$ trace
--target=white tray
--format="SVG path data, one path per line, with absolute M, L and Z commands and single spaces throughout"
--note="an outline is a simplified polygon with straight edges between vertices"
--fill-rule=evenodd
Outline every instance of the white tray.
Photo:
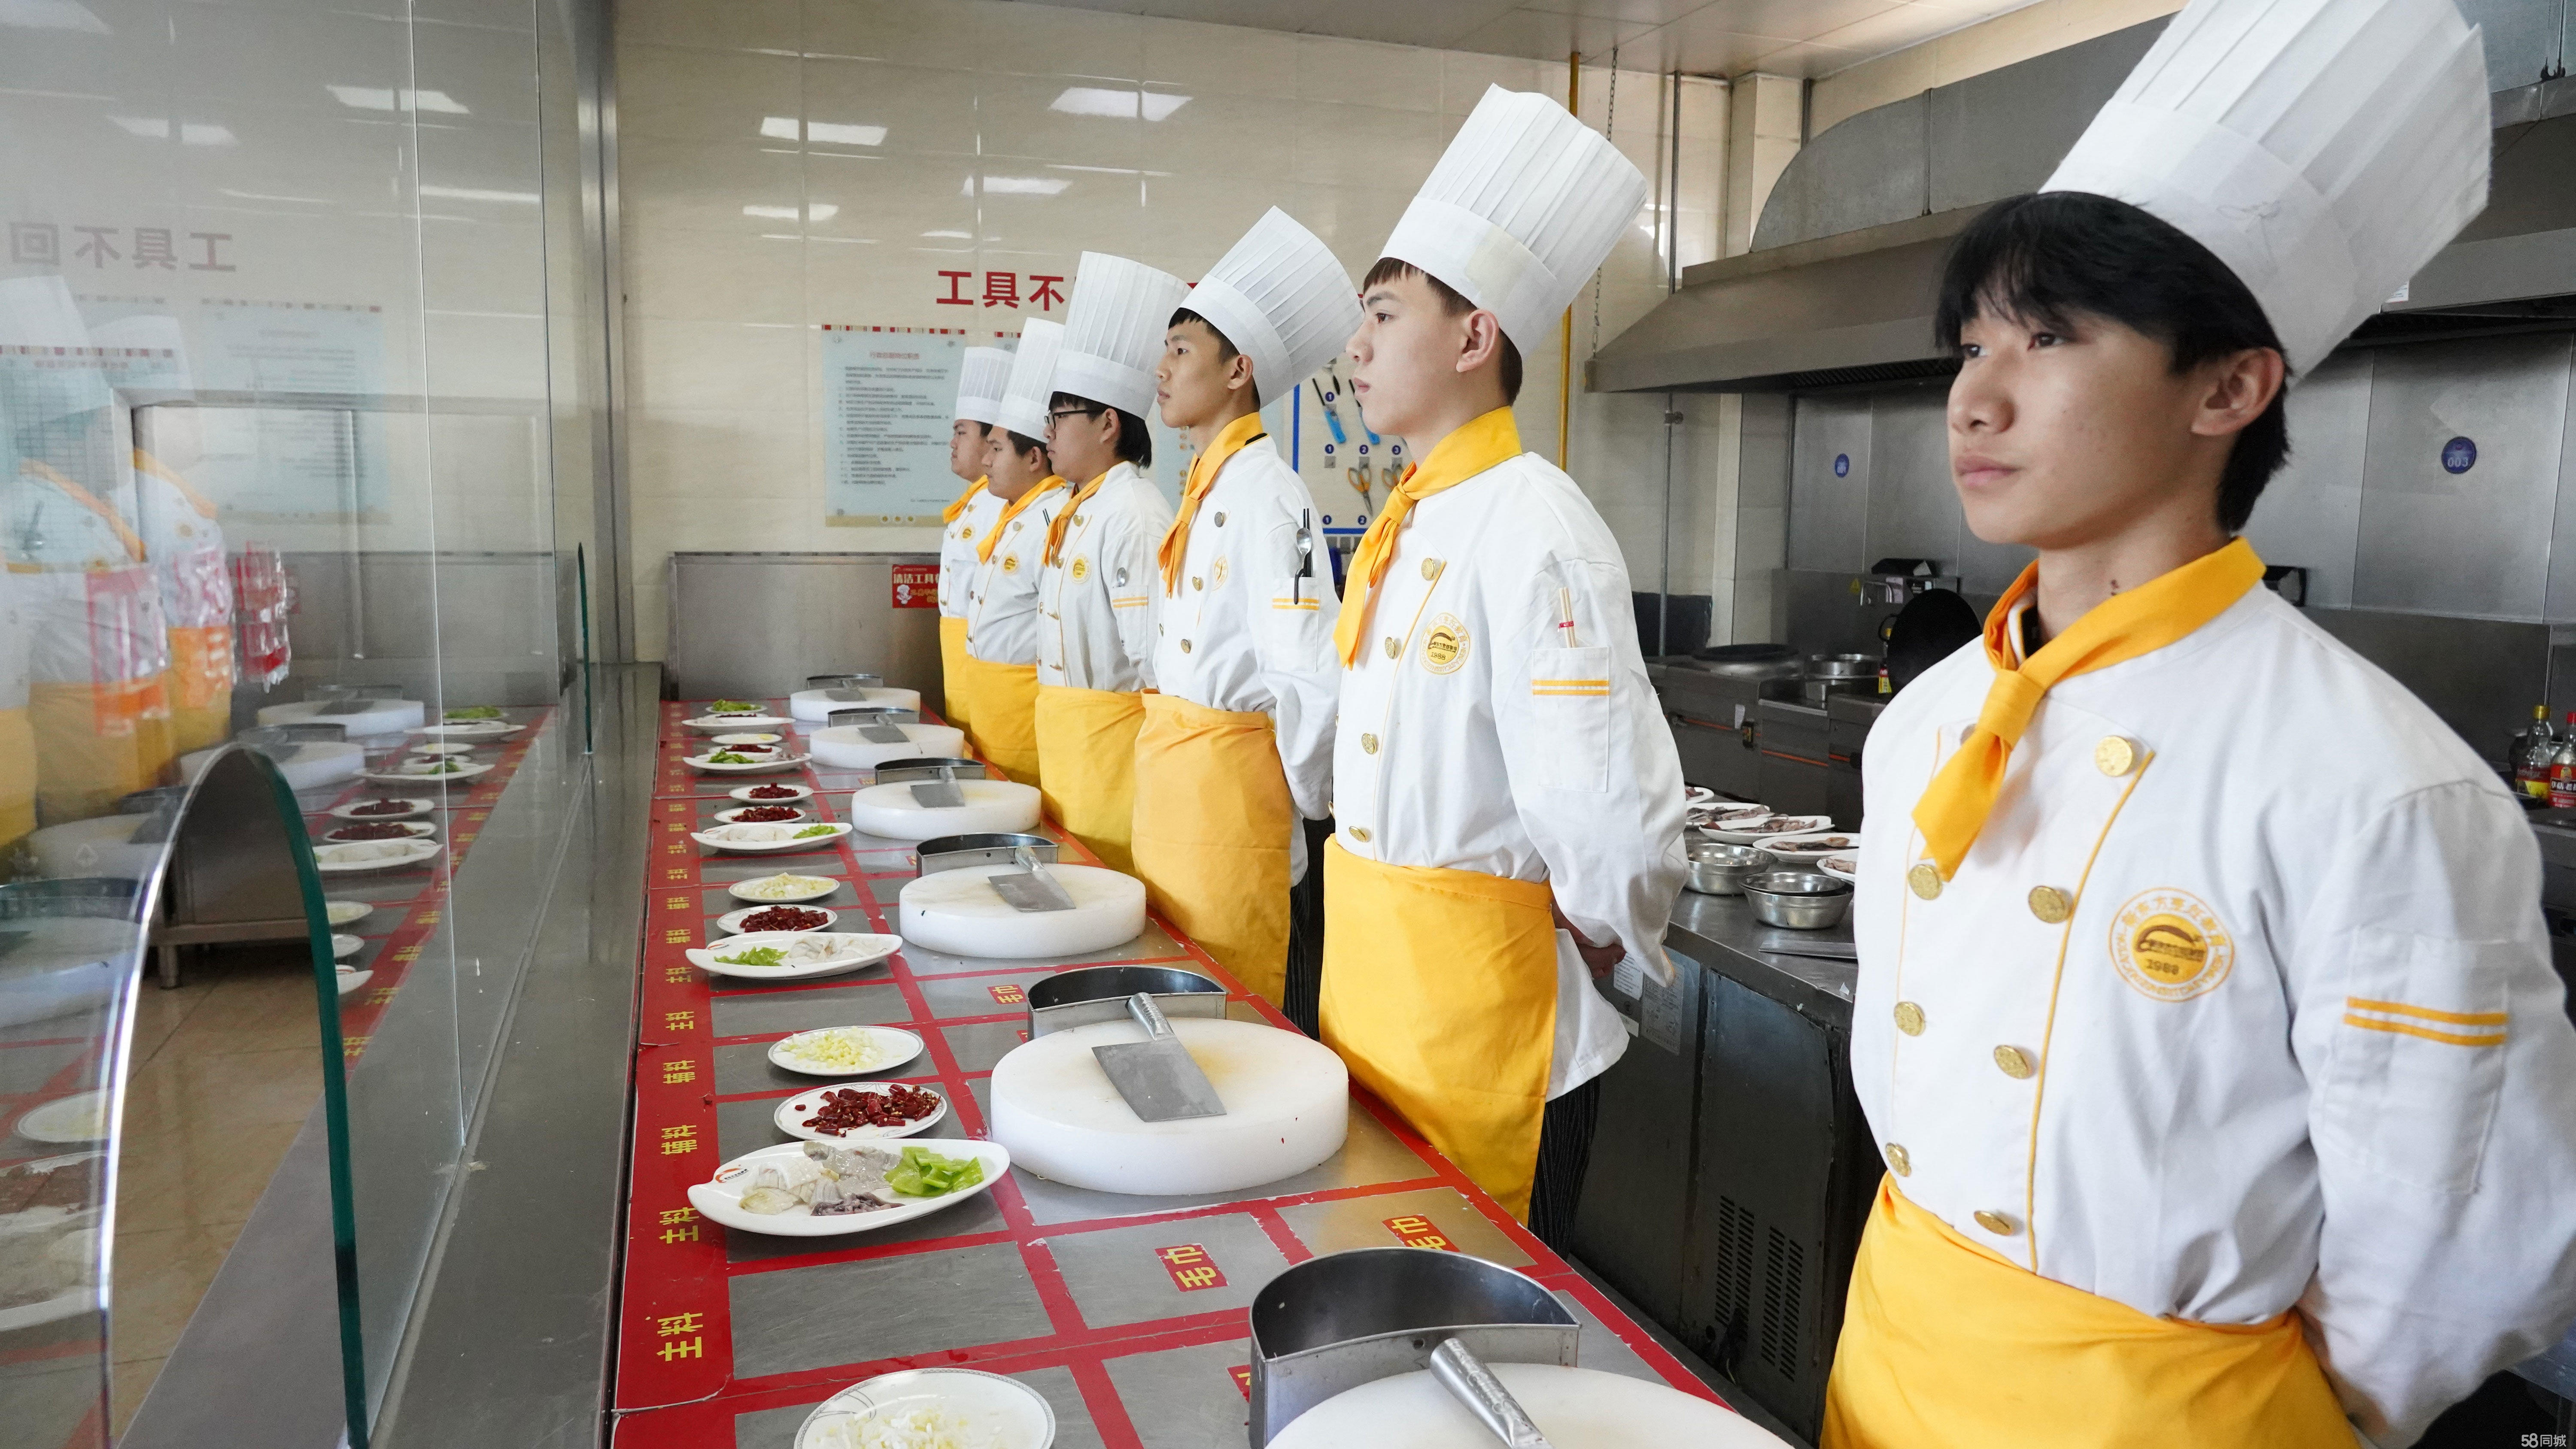
M 822 925 L 810 929 L 829 932 L 840 915 L 839 911 L 824 907 L 802 906 L 800 902 L 783 902 L 766 903 L 729 912 L 718 918 L 716 925 L 718 930 L 728 934 L 739 934 L 743 929 L 740 922 L 762 911 L 783 906 L 797 906 L 803 909 L 819 911 L 828 918 Z
M 703 773 L 716 774 L 745 774 L 771 772 L 796 768 L 805 763 L 807 756 L 782 753 L 767 759 L 753 759 L 746 763 L 714 763 L 711 754 L 706 755 L 684 756 L 684 762 Z
M 759 905 L 803 904 L 827 898 L 840 888 L 843 882 L 837 878 L 822 876 L 804 876 L 803 878 L 825 881 L 824 888 L 800 895 L 776 897 L 764 897 L 748 893 L 743 889 L 753 881 L 732 882 L 726 889 L 734 898 Z M 803 876 L 801 872 L 786 871 L 779 874 Z M 772 878 L 760 877 L 754 880 Z
M 847 822 L 757 822 L 745 825 L 724 825 L 708 831 L 692 832 L 691 839 L 701 845 L 727 853 L 756 855 L 783 853 L 828 847 L 851 832 L 852 828 Z M 768 840 L 746 840 L 734 838 L 734 832 L 773 826 L 791 832 L 783 838 Z M 825 834 L 798 834 L 820 826 Z
M 760 932 L 738 934 L 710 948 L 689 948 L 685 954 L 692 963 L 711 974 L 764 981 L 797 980 L 845 974 L 884 962 L 901 949 L 900 937 L 862 933 L 804 932 Z M 734 954 L 767 946 L 783 947 L 799 937 L 839 935 L 848 953 L 817 962 L 767 967 L 728 963 L 719 959 L 720 954 Z
M 754 804 L 785 804 L 810 798 L 814 792 L 811 787 L 787 782 L 776 782 L 779 787 L 797 792 L 788 800 L 756 797 L 749 793 L 764 786 L 750 786 L 736 787 L 727 793 L 732 798 Z
M 436 808 L 436 802 L 427 799 L 405 798 L 400 802 L 410 808 L 400 812 L 360 813 L 358 807 L 382 802 L 378 801 L 355 801 L 332 809 L 328 814 L 337 819 L 365 822 L 370 821 L 396 821 L 428 814 Z
M 411 839 L 426 839 L 436 836 L 436 826 L 429 822 L 417 820 L 367 820 L 349 822 L 353 825 L 384 823 L 400 826 L 405 836 Z M 334 839 L 336 831 L 350 827 L 345 824 L 324 832 L 317 842 L 335 844 L 365 843 L 361 841 Z M 387 840 L 398 840 L 403 837 L 382 837 Z
M 836 1449 L 857 1441 L 854 1432 L 876 1417 L 936 1406 L 966 1421 L 971 1442 L 994 1449 L 1049 1449 L 1057 1428 L 1052 1407 L 1034 1390 L 1017 1380 L 972 1369 L 932 1367 L 894 1371 L 843 1389 L 815 1408 L 799 1428 L 794 1449 Z
M 888 1054 L 882 1064 L 870 1070 L 880 1074 L 890 1073 L 916 1059 L 922 1052 L 922 1039 L 916 1034 L 905 1029 L 876 1025 L 859 1025 L 852 1027 L 819 1028 L 792 1034 L 772 1043 L 767 1052 L 768 1061 L 782 1069 L 807 1075 L 841 1077 L 846 1078 L 850 1069 L 844 1066 L 811 1064 L 794 1055 L 789 1049 L 798 1041 L 823 1030 L 857 1030 L 877 1036 Z
M 884 1081 L 860 1080 L 835 1083 L 811 1089 L 782 1101 L 773 1114 L 774 1124 L 779 1130 L 797 1138 L 835 1143 L 890 1140 L 918 1135 L 944 1120 L 949 1110 L 946 1093 L 937 1087 L 916 1087 L 938 1099 L 940 1105 L 930 1116 L 909 1122 L 900 1128 L 861 1127 L 842 1134 L 830 1134 L 803 1125 L 803 1119 L 815 1112 L 826 1094 L 845 1089 L 884 1094 L 889 1088 Z
M 417 839 L 408 841 L 325 843 L 314 845 L 314 852 L 317 868 L 323 874 L 360 874 L 414 867 L 423 864 L 440 853 L 443 846 L 436 840 Z M 408 847 L 404 852 L 376 858 L 344 859 L 348 852 L 371 846 Z
M 439 762 L 456 764 L 457 769 L 436 773 L 426 773 L 405 769 L 367 771 L 364 778 L 375 782 L 416 786 L 439 785 L 469 781 L 491 772 L 496 766 L 490 763 L 448 760 Z

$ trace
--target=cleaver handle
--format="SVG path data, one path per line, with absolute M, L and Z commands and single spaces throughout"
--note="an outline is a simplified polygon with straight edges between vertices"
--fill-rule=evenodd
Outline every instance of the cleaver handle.
M 1433 1376 L 1505 1445 L 1513 1449 L 1550 1449 L 1549 1443 L 1519 1403 L 1483 1361 L 1455 1337 L 1442 1342 L 1431 1354 L 1429 1368 Z
M 1128 1005 L 1131 1016 L 1145 1031 L 1149 1040 L 1163 1040 L 1176 1039 L 1176 1034 L 1151 994 L 1140 992 L 1129 996 Z

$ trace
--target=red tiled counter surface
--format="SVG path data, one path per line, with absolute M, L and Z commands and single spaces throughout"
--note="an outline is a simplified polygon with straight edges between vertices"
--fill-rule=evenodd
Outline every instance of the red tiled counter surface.
M 815 1240 L 732 1233 L 695 1215 L 685 1191 L 730 1158 L 787 1139 L 770 1121 L 777 1101 L 823 1081 L 771 1067 L 766 1045 L 791 1031 L 858 1023 L 900 1025 L 923 1036 L 926 1052 L 880 1077 L 938 1089 L 952 1111 L 926 1138 L 984 1135 L 990 1069 L 1024 1038 L 1026 987 L 1064 967 L 1140 961 L 1185 964 L 1227 985 L 1236 1018 L 1287 1023 L 1159 919 L 1125 947 L 1064 961 L 986 961 L 906 948 L 886 968 L 808 982 L 746 987 L 713 981 L 684 958 L 737 902 L 726 883 L 785 870 L 837 878 L 838 929 L 891 932 L 897 893 L 915 869 L 908 846 L 860 834 L 789 856 L 718 856 L 689 840 L 741 784 L 777 779 L 817 787 L 804 807 L 834 821 L 864 773 L 805 769 L 765 776 L 699 776 L 680 761 L 695 748 L 680 721 L 695 710 L 666 704 L 662 767 L 652 813 L 629 1241 L 619 1328 L 619 1449 L 785 1448 L 810 1407 L 844 1386 L 896 1368 L 956 1364 L 1019 1377 L 1050 1399 L 1066 1449 L 1197 1449 L 1245 1442 L 1248 1307 L 1256 1290 L 1289 1264 L 1349 1247 L 1402 1245 L 1463 1251 L 1522 1269 L 1559 1293 L 1583 1324 L 1582 1363 L 1708 1394 L 1684 1368 L 1373 1099 L 1355 1090 L 1346 1148 L 1316 1170 L 1236 1196 L 1167 1198 L 1091 1193 L 1014 1172 L 968 1203 L 885 1230 Z M 1063 841 L 1065 860 L 1096 863 L 1077 842 Z

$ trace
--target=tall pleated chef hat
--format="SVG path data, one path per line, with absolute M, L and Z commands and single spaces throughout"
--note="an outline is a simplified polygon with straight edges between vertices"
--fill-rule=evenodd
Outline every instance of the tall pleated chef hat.
M 992 347 L 971 347 L 964 350 L 954 417 L 989 425 L 1000 423 L 1002 402 L 1012 369 L 1012 353 L 1004 349 Z
M 1325 244 L 1282 210 L 1273 207 L 1203 276 L 1184 302 L 1253 363 L 1255 384 L 1266 398 L 1279 397 L 1333 359 L 1361 322 L 1361 312 L 1350 277 Z
M 1054 389 L 1141 416 L 1152 414 L 1156 401 L 1156 373 L 1171 312 L 1184 305 L 1190 289 L 1180 278 L 1123 257 L 1095 252 L 1082 253 L 1064 326 L 1063 350 L 1057 362 Z
M 1587 279 L 1599 268 L 1647 195 L 1648 179 L 1609 141 L 1546 96 L 1489 86 L 1395 227 L 1381 254 L 1413 264 L 1497 316 L 1503 331 L 1526 357 L 1538 350 Z
M 1059 361 L 1066 325 L 1043 319 L 1025 320 L 1017 349 L 1011 356 L 1009 373 L 994 422 L 1026 437 L 1043 441 L 1047 434 L 1050 399 L 1059 386 Z
M 2265 309 L 2293 371 L 2306 372 L 2381 305 L 2485 206 L 2489 178 L 2490 108 L 2481 40 L 2448 0 L 2191 0 L 2156 42 L 2041 189 L 2092 193 L 2135 205 L 2198 240 L 2232 270 Z

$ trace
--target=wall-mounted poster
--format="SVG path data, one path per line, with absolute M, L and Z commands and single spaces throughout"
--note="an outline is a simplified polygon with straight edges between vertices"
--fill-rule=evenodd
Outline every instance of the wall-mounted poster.
M 822 341 L 826 439 L 826 523 L 835 526 L 935 526 L 963 486 L 948 467 L 950 432 L 963 353 L 970 346 L 1014 347 L 1016 337 L 966 331 L 825 325 Z

